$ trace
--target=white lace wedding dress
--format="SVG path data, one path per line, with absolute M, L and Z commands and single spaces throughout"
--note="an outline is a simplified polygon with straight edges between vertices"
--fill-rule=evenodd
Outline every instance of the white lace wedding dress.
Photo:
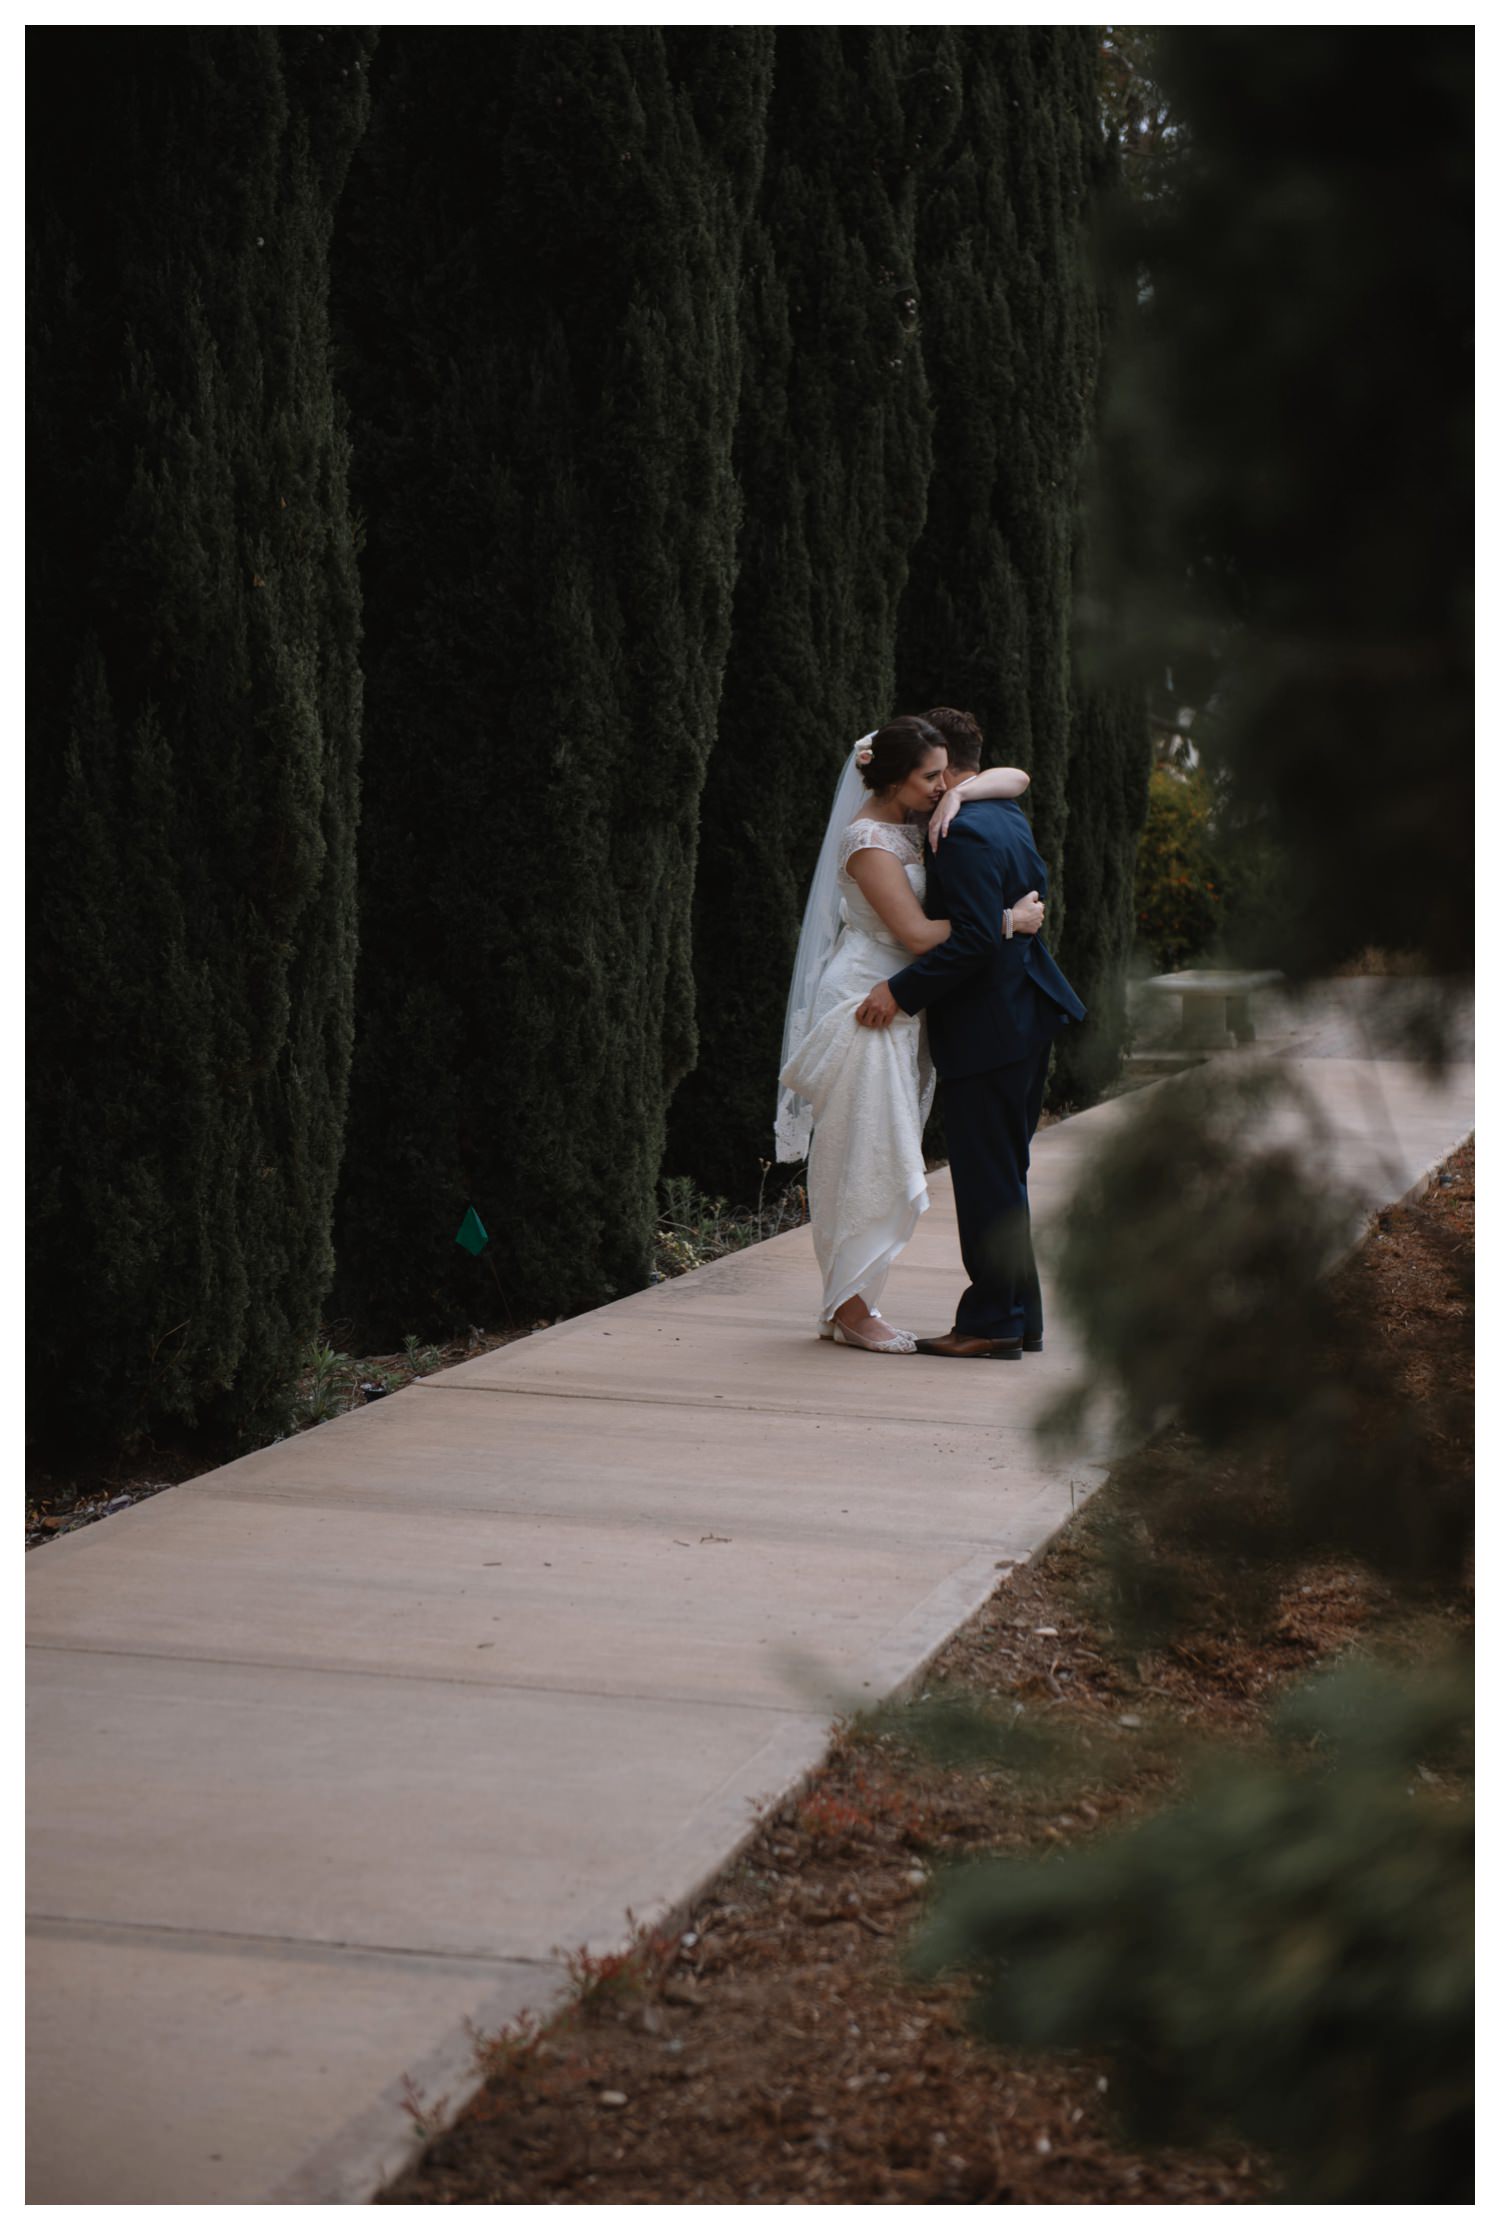
M 813 1125 L 808 1165 L 808 1194 L 814 1243 L 823 1278 L 822 1321 L 858 1292 L 874 1310 L 891 1267 L 929 1204 L 921 1141 L 935 1088 L 923 1018 L 900 1014 L 883 1030 L 860 1027 L 854 1014 L 868 991 L 906 965 L 912 956 L 892 935 L 848 873 L 848 860 L 862 847 L 884 848 L 899 859 L 920 903 L 926 890 L 922 832 L 911 826 L 854 818 L 839 839 L 838 866 L 842 929 L 818 982 L 804 1028 L 800 1024 L 780 1081 L 812 1105 Z

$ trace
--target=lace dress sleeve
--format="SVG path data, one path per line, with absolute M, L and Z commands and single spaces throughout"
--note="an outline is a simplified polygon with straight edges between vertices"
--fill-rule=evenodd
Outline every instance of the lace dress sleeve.
M 851 821 L 841 837 L 839 847 L 839 871 L 846 874 L 851 857 L 860 849 L 884 849 L 899 859 L 903 865 L 909 865 L 920 856 L 920 832 L 906 825 L 885 823 L 862 818 Z

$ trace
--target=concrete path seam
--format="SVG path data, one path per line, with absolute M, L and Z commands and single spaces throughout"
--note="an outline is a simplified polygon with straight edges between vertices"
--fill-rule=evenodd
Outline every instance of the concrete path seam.
M 449 1686 L 496 1696 L 511 1692 L 562 1696 L 605 1703 L 635 1702 L 804 1716 L 808 1706 L 716 1695 L 709 1705 L 700 1695 L 667 1691 L 637 1691 L 621 1687 L 573 1686 L 563 1682 L 470 1678 L 455 1674 L 426 1673 L 334 1665 L 321 1660 L 282 1656 L 274 1658 L 215 1655 L 197 1651 L 156 1651 L 37 1641 L 28 1645 L 32 1652 L 68 1657 L 124 1658 L 132 1662 L 215 1665 L 253 1671 L 308 1672 L 340 1679 L 396 1682 L 414 1687 Z
M 577 1389 L 570 1386 L 538 1387 L 520 1384 L 453 1386 L 429 1386 L 424 1383 L 411 1390 L 449 1395 L 500 1396 L 510 1399 L 525 1399 L 597 1402 L 615 1406 L 651 1408 L 686 1408 L 708 1413 L 731 1410 L 739 1413 L 828 1420 L 829 1412 L 814 1405 L 742 1401 L 715 1394 L 709 1401 L 662 1392 L 645 1395 L 614 1394 L 605 1391 Z M 881 1410 L 878 1423 L 924 1426 L 952 1425 L 952 1416 Z M 902 1358 L 901 1364 L 879 1366 L 913 1368 L 912 1358 Z M 930 1362 L 934 1368 L 939 1358 L 919 1358 L 920 1362 Z M 952 1376 L 945 1361 L 944 1376 Z M 998 1368 L 990 1375 L 1000 1380 Z M 846 1356 L 849 1350 L 832 1350 Z
M 147 1939 L 185 1948 L 224 1947 L 280 1953 L 340 1956 L 345 1955 L 427 1962 L 439 1967 L 484 1966 L 509 1969 L 519 1965 L 551 1970 L 557 1962 L 543 1955 L 478 1949 L 431 1947 L 368 1942 L 352 1939 L 324 1938 L 196 1928 L 177 1928 L 168 1923 L 135 1922 L 40 1912 L 27 1915 L 27 1927 L 124 1940 Z

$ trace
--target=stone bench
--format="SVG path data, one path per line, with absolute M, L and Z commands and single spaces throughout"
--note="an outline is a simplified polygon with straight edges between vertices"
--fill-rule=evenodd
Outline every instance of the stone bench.
M 1255 1041 L 1255 1032 L 1250 1009 L 1251 994 L 1284 980 L 1279 970 L 1243 971 L 1198 969 L 1175 972 L 1148 979 L 1147 989 L 1173 993 L 1181 998 L 1181 1025 L 1175 1044 L 1184 1051 L 1224 1051 Z

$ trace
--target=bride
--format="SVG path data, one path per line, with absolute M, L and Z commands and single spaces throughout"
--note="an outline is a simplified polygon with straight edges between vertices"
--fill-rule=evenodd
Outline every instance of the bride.
M 819 1337 L 881 1353 L 913 1353 L 913 1336 L 886 1323 L 876 1306 L 892 1264 L 909 1240 L 929 1202 L 921 1142 L 934 1091 L 924 1016 L 897 1015 L 887 1028 L 861 1028 L 854 1015 L 868 991 L 902 965 L 948 939 L 951 924 L 925 915 L 924 833 L 935 848 L 966 799 L 1019 797 L 1031 778 L 1018 768 L 964 771 L 978 756 L 978 730 L 970 715 L 942 710 L 932 719 L 905 716 L 887 723 L 855 745 L 839 783 L 803 921 L 784 1031 L 776 1125 L 777 1159 L 808 1160 L 808 1193 L 814 1242 L 823 1282 Z M 1034 892 L 1011 911 L 1014 931 L 1029 935 L 1040 929 L 1044 911 Z M 949 739 L 963 767 L 950 766 Z

